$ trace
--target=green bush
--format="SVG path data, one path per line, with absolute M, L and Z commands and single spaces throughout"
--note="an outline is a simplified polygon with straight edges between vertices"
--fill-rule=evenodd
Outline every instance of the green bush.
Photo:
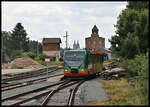
M 28 56 L 33 59 L 37 56 L 37 54 L 33 52 L 26 52 L 22 53 L 22 56 Z
M 129 74 L 130 72 L 130 76 L 137 76 L 138 74 L 137 70 L 138 71 L 139 70 L 137 66 L 137 62 L 136 64 L 135 61 L 130 59 L 131 60 L 127 59 L 126 59 L 122 60 L 122 62 L 120 64 L 121 67 L 125 68 L 128 72 Z
M 139 90 L 139 97 L 141 98 L 142 104 L 146 104 L 147 106 L 148 102 L 148 93 L 149 81 L 148 83 L 149 79 L 149 58 L 148 53 L 145 55 L 136 55 L 135 58 L 131 59 L 122 60 L 122 61 L 120 65 L 124 68 L 126 68 L 130 75 L 130 76 L 135 77 L 136 75 L 137 79 L 136 77 L 136 82 L 135 87 L 136 85 L 137 90 Z
M 37 61 L 41 60 L 39 56 L 37 56 L 33 59 Z
M 11 60 L 15 60 L 14 59 L 22 57 L 22 53 L 21 55 L 22 51 L 23 50 L 14 50 L 11 54 Z
M 142 104 L 143 104 L 147 105 L 149 100 L 148 97 L 149 92 L 148 94 L 149 90 L 149 58 L 148 54 L 146 55 L 141 56 L 137 56 L 140 60 L 141 58 L 141 66 L 139 66 L 139 70 L 140 69 L 138 73 L 138 76 L 136 82 L 136 87 L 139 91 L 139 95 L 141 99 Z
M 38 60 L 38 64 L 39 63 L 42 65 L 46 66 L 47 65 L 46 62 L 42 61 L 43 60 Z
M 63 62 L 59 61 L 52 61 L 48 64 L 50 65 L 54 65 L 61 66 L 63 65 Z
M 40 59 L 40 60 L 44 61 L 45 58 L 48 57 L 46 54 L 40 54 L 38 55 Z

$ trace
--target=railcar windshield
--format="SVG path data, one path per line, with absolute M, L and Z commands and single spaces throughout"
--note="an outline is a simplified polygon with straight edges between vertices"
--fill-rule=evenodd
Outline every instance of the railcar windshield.
M 84 52 L 70 51 L 69 52 L 65 52 L 64 56 L 64 60 L 66 64 L 66 66 L 70 66 L 70 67 L 74 66 L 78 67 L 79 66 L 83 66 L 84 62 L 84 60 L 85 52 Z

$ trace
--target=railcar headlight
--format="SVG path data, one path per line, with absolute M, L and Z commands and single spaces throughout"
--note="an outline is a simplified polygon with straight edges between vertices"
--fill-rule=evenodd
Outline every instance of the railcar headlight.
M 84 71 L 84 69 L 81 69 L 81 71 Z
M 66 68 L 65 71 L 68 71 Z

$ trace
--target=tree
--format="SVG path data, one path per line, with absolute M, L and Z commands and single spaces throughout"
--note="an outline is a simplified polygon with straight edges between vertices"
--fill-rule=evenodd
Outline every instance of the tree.
M 33 40 L 31 40 L 29 41 L 30 49 L 29 50 L 35 53 L 37 52 L 37 41 Z
M 129 9 L 134 9 L 138 10 L 149 9 L 149 1 L 135 1 L 137 2 L 133 1 L 129 1 L 127 7 Z
M 39 42 L 38 45 L 38 49 L 40 54 L 42 54 L 42 43 Z
M 3 31 L 2 32 L 2 37 L 1 35 L 2 39 L 1 37 L 2 41 L 1 44 L 2 42 L 2 48 L 0 49 L 2 49 L 1 53 L 2 57 L 1 55 L 2 59 L 1 58 L 3 64 L 3 62 L 7 62 L 6 57 L 7 55 L 7 57 L 10 56 L 10 55 L 12 51 L 11 50 L 11 46 L 12 44 L 10 42 L 11 32 Z
M 149 48 L 149 41 L 148 43 L 149 35 L 149 29 L 148 31 L 149 25 L 149 13 L 148 9 L 145 9 L 141 11 L 133 9 L 126 9 L 124 10 L 123 10 L 121 14 L 120 14 L 118 18 L 117 23 L 115 26 L 117 30 L 116 31 L 116 35 L 112 36 L 110 40 L 109 38 L 109 42 L 111 42 L 112 47 L 111 45 L 112 50 L 120 56 L 130 58 L 132 55 L 133 58 L 136 54 L 145 53 L 146 53 L 148 48 Z M 133 47 L 132 47 L 134 51 L 130 51 L 130 52 L 131 53 L 127 53 L 131 55 L 131 56 L 125 55 L 125 51 L 129 52 L 128 51 L 130 47 L 131 48 L 132 45 Z M 134 46 L 136 48 L 133 48 Z M 136 44 L 135 42 L 136 40 Z M 126 42 L 128 43 L 125 43 Z
M 29 49 L 29 38 L 27 36 L 26 30 L 24 28 L 21 23 L 17 23 L 15 27 L 12 31 L 11 42 L 13 44 L 12 47 L 13 50 L 17 50 L 28 51 Z
M 34 40 L 30 40 L 29 45 L 30 45 L 30 49 L 29 50 L 35 53 L 39 53 L 40 55 L 42 52 L 42 44 L 39 42 Z M 39 52 L 37 52 L 37 51 L 38 51 Z
M 135 36 L 130 33 L 128 33 L 126 38 L 121 40 L 122 44 L 120 52 L 121 57 L 122 56 L 124 56 L 124 58 L 129 58 L 130 59 L 134 57 L 135 55 L 139 54 L 139 49 L 138 44 L 139 42 L 138 37 L 133 37 Z

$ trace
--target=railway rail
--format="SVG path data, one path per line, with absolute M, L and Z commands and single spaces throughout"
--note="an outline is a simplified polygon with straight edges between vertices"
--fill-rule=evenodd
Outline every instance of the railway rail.
M 50 99 L 55 93 L 59 92 L 59 90 L 61 90 L 65 88 L 69 87 L 75 84 L 77 84 L 73 90 L 74 91 L 70 91 L 71 93 L 68 99 L 68 101 L 67 105 L 70 106 L 73 104 L 75 96 L 75 94 L 79 86 L 84 82 L 86 81 L 84 80 L 80 80 L 82 81 L 77 81 L 70 83 L 71 82 L 67 83 L 67 82 L 63 84 L 62 84 L 58 87 L 50 92 L 41 104 L 41 106 L 46 106 L 48 103 Z
M 45 72 L 41 74 L 40 72 L 41 75 L 37 74 L 39 75 L 35 76 L 36 75 L 30 75 L 30 77 L 26 78 L 23 78 L 18 80 L 14 80 L 7 82 L 2 81 L 2 86 L 1 84 L 2 88 L 3 88 L 16 85 L 21 84 L 27 83 L 28 81 L 28 83 L 39 80 L 45 79 L 51 77 L 58 76 L 56 75 L 52 75 L 54 72 L 55 71 L 55 72 L 61 69 L 55 69 L 48 72 Z M 42 74 L 46 74 L 44 75 L 42 75 Z M 26 77 L 26 75 L 24 76 Z
M 60 81 L 54 84 L 44 87 L 40 89 L 40 88 L 36 90 L 20 94 L 16 95 L 17 96 L 13 96 L 3 99 L 2 100 L 2 105 L 6 105 L 5 104 L 12 106 L 15 105 L 19 105 L 30 101 L 37 98 L 44 96 L 46 96 L 44 100 L 40 105 L 47 105 L 47 104 L 52 96 L 56 94 L 55 93 L 59 92 L 58 91 L 71 86 L 77 84 L 76 86 L 71 93 L 68 100 L 68 104 L 66 105 L 70 106 L 72 105 L 74 100 L 75 94 L 78 88 L 81 84 L 85 82 L 85 80 L 75 81 L 67 80 L 63 80 L 65 81 Z M 22 100 L 14 101 L 12 104 L 12 102 L 8 104 L 8 102 L 6 101 L 13 99 L 13 100 L 20 97 L 35 93 L 36 91 L 36 95 L 29 95 L 31 96 L 27 98 Z M 54 89 L 50 89 L 55 86 L 56 86 L 58 86 Z M 46 89 L 48 90 L 45 90 Z M 44 90 L 46 91 L 43 91 Z
M 75 95 L 80 85 L 86 81 L 80 81 L 76 86 L 75 88 L 71 89 L 70 90 L 70 95 L 68 101 L 67 106 L 72 106 L 74 103 Z
M 27 81 L 14 84 L 8 84 L 7 86 L 3 87 L 2 86 L 2 91 L 5 91 L 13 89 L 22 87 L 34 84 L 42 82 L 47 80 L 47 78 L 59 76 L 64 74 L 54 74 L 56 75 L 52 75 L 45 77 L 36 79 Z
M 39 69 L 41 70 L 37 70 L 36 73 L 34 71 L 28 72 L 17 74 L 14 75 L 6 78 L 2 78 L 2 83 L 5 84 L 9 83 L 9 81 L 22 79 L 26 79 L 27 78 L 39 76 L 47 74 L 47 71 L 46 73 L 47 69 Z M 59 69 L 63 69 L 62 68 L 52 67 L 53 68 L 48 68 L 48 73 L 51 73 Z M 3 77 L 3 76 L 2 75 L 2 77 Z
M 41 91 L 54 86 L 64 83 L 64 81 L 58 81 L 58 82 L 51 84 L 47 84 L 49 85 L 41 86 L 40 84 L 38 85 L 42 87 L 35 88 L 37 89 L 27 90 L 27 91 L 15 94 L 12 94 L 7 96 L 5 95 L 9 92 L 5 91 L 7 92 L 2 92 L 2 96 L 1 101 L 2 102 L 12 99 L 22 96 L 33 93 L 34 92 L 36 92 Z M 23 86 L 22 88 L 24 88 Z M 13 89 L 12 91 L 14 91 Z M 21 90 L 22 90 L 22 89 L 21 88 Z

